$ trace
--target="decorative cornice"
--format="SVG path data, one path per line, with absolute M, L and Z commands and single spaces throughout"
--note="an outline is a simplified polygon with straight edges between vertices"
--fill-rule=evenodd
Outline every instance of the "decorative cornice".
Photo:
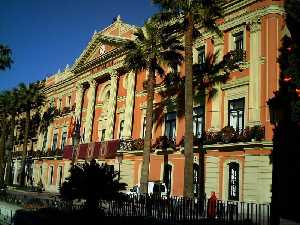
M 242 32 L 246 29 L 246 25 L 242 25 L 242 26 L 235 27 L 235 28 L 231 30 L 232 35 L 234 35 L 240 32 Z
M 83 61 L 76 63 L 76 67 L 75 65 L 72 71 L 73 72 L 77 74 L 82 73 L 95 67 L 106 63 L 109 61 L 113 60 L 122 56 L 123 54 L 124 56 L 124 52 L 122 48 L 116 48 L 112 50 L 90 61 L 86 63 Z
M 258 1 L 260 0 L 232 0 L 228 2 L 229 3 L 224 4 L 223 9 L 224 7 L 224 14 L 225 16 L 229 14 L 232 14 L 232 12 L 236 11 L 249 5 Z
M 222 37 L 217 36 L 219 35 L 214 35 L 213 38 L 214 45 L 215 47 L 218 46 L 224 45 L 224 38 Z
M 249 85 L 249 77 L 247 76 L 242 78 L 241 78 L 225 83 L 227 84 L 222 84 L 221 87 L 222 90 L 224 90 L 237 87 L 245 85 Z
M 253 33 L 257 32 L 261 30 L 261 18 L 257 18 L 253 20 L 252 20 L 250 24 L 250 32 Z
M 94 79 L 90 79 L 92 80 L 89 80 L 90 87 L 95 88 L 96 88 L 97 84 L 97 81 Z
M 282 6 L 276 5 L 271 5 L 268 7 L 256 10 L 252 12 L 249 12 L 245 11 L 244 14 L 234 17 L 219 26 L 220 30 L 224 31 L 239 26 L 243 24 L 247 24 L 250 21 L 252 21 L 258 18 L 260 18 L 269 14 L 275 14 L 284 15 L 285 13 L 284 9 Z

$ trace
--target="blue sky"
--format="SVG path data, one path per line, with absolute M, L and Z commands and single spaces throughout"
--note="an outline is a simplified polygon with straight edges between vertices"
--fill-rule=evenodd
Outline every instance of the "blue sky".
M 0 43 L 8 45 L 12 50 L 14 63 L 10 70 L 0 71 L 0 90 L 10 89 L 16 86 L 21 82 L 27 83 L 42 79 L 50 75 L 55 73 L 60 69 L 64 69 L 67 64 L 71 65 L 84 49 L 92 36 L 95 30 L 99 31 L 112 23 L 113 18 L 119 14 L 125 22 L 136 25 L 142 25 L 147 18 L 155 12 L 155 7 L 152 5 L 151 0 L 0 0 L 1 9 L 0 18 Z

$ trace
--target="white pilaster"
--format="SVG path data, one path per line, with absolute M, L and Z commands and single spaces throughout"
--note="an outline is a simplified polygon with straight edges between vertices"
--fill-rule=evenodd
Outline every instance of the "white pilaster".
M 132 123 L 133 115 L 134 97 L 135 76 L 135 73 L 131 72 L 127 75 L 127 88 L 126 105 L 125 112 L 124 137 L 127 138 L 131 137 Z
M 208 196 L 208 198 L 211 194 L 211 192 L 216 192 L 217 195 L 221 194 L 219 192 L 219 159 L 216 157 L 211 156 L 207 156 L 206 159 L 206 163 L 205 167 L 206 172 L 205 177 L 205 188 L 206 196 Z
M 117 75 L 117 71 L 113 70 L 112 70 L 110 74 L 111 76 L 110 95 L 109 103 L 108 118 L 107 125 L 108 123 L 107 130 L 107 135 L 104 136 L 106 136 L 105 139 L 110 140 L 108 139 L 113 139 L 113 134 L 115 118 L 116 103 L 117 93 L 117 83 L 118 79 Z
M 215 87 L 217 90 L 212 100 L 212 116 L 211 125 L 213 129 L 220 130 L 221 128 L 221 93 L 222 95 L 221 85 L 219 84 L 218 83 Z M 219 62 L 221 61 L 223 57 L 223 53 L 224 41 L 220 37 L 216 37 L 214 40 L 214 54 L 217 54 L 217 61 L 215 62 Z
M 97 82 L 94 80 L 93 80 L 89 82 L 90 84 L 90 86 L 88 92 L 88 101 L 87 114 L 85 124 L 85 137 L 84 139 L 87 143 L 91 141 L 92 132 L 93 120 L 95 102 L 95 98 L 96 92 Z
M 76 119 L 80 119 L 81 109 L 82 105 L 83 93 L 84 89 L 82 84 L 79 84 L 77 87 L 76 98 L 76 102 L 75 115 Z
M 260 98 L 261 94 L 260 85 L 261 80 L 260 59 L 260 47 L 261 29 L 261 25 L 259 20 L 252 22 L 250 28 L 250 65 L 249 88 L 249 124 L 250 126 L 255 125 L 260 123 Z

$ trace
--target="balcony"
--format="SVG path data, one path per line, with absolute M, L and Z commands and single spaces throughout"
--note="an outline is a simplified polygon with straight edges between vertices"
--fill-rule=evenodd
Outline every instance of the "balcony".
M 248 63 L 247 62 L 247 55 L 245 50 L 241 49 L 235 49 L 237 50 L 233 50 L 229 52 L 228 53 L 224 58 L 224 62 L 225 60 L 227 64 L 227 67 L 231 69 L 231 68 L 235 68 L 237 67 L 241 70 L 247 68 Z
M 253 127 L 247 127 L 243 129 L 240 131 L 235 131 L 233 127 L 227 126 L 225 127 L 219 131 L 210 131 L 206 132 L 204 136 L 203 143 L 204 145 L 219 144 L 224 144 L 241 142 L 262 141 L 265 137 L 265 128 L 259 125 L 257 125 Z
M 100 159 L 115 159 L 117 151 L 124 152 L 142 152 L 144 148 L 144 139 L 139 138 L 137 139 L 118 139 L 101 142 L 95 142 L 79 144 L 77 155 L 77 159 L 88 160 L 93 158 Z M 206 131 L 202 138 L 194 138 L 194 146 L 196 147 L 204 144 L 206 149 L 211 147 L 209 146 L 218 144 L 221 146 L 227 146 L 226 144 L 255 142 L 261 142 L 265 137 L 265 132 L 264 127 L 259 125 L 252 127 L 247 127 L 238 132 L 231 127 L 227 126 L 219 131 Z M 152 146 L 152 152 L 157 152 L 158 154 L 163 151 L 171 152 L 182 149 L 184 146 L 184 136 L 177 145 L 176 140 L 168 138 L 165 136 L 159 136 L 154 142 Z M 26 154 L 34 159 L 47 158 L 62 158 L 72 160 L 73 146 L 67 144 L 62 152 L 60 148 L 55 151 L 39 151 L 41 150 L 34 151 L 30 151 Z M 22 155 L 22 151 L 13 152 L 13 158 L 20 158 Z
M 227 126 L 222 129 L 219 131 L 209 131 L 205 132 L 202 138 L 198 138 L 194 137 L 194 146 L 204 145 L 209 146 L 207 145 L 221 144 L 219 145 L 228 144 L 245 142 L 252 142 L 254 141 L 259 142 L 265 139 L 265 128 L 259 125 L 257 125 L 253 127 L 248 127 L 248 126 L 240 131 L 235 131 L 234 127 Z M 184 136 L 179 143 L 179 146 L 184 147 Z
M 75 104 L 71 105 L 73 106 L 67 106 L 63 107 L 63 109 L 62 110 L 58 109 L 55 109 L 54 112 L 54 117 L 62 117 L 69 114 L 70 113 L 74 111 L 75 111 Z

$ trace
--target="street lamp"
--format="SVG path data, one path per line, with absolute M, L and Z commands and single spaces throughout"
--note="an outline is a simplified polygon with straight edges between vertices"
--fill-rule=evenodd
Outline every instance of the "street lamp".
M 75 163 L 77 156 L 77 149 L 79 144 L 80 138 L 80 125 L 79 123 L 75 125 L 74 134 L 73 132 L 72 139 L 72 148 L 73 146 L 72 160 L 71 165 L 73 166 Z
M 118 154 L 116 157 L 119 167 L 118 176 L 118 180 L 120 180 L 120 165 L 122 162 L 123 158 L 123 154 Z

